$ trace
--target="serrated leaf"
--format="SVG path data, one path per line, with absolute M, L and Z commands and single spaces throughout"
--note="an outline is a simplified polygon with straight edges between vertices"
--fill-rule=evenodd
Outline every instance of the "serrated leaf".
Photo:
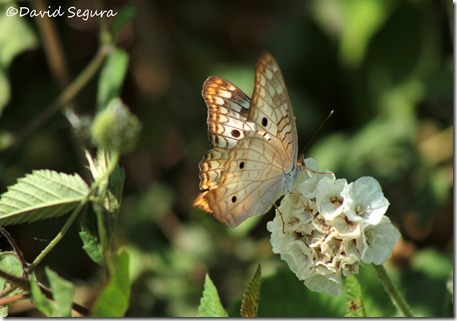
M 57 275 L 57 274 L 46 266 L 45 272 L 49 281 L 51 289 L 53 293 L 53 298 L 54 302 L 52 303 L 54 312 L 53 316 L 58 317 L 70 317 L 71 315 L 73 301 L 74 291 L 73 284 Z
M 205 281 L 203 295 L 200 301 L 200 305 L 198 309 L 198 317 L 229 317 L 226 311 L 221 304 L 219 296 L 216 288 L 208 274 L 205 276 Z
M 41 290 L 36 279 L 36 278 L 35 274 L 33 274 L 30 279 L 30 285 L 31 295 L 34 302 L 38 310 L 40 311 L 47 316 L 53 316 L 54 314 L 54 307 L 51 303 L 41 291 Z
M 116 48 L 111 52 L 107 58 L 101 71 L 98 85 L 97 100 L 98 112 L 104 110 L 112 99 L 119 96 L 120 90 L 124 80 L 128 65 L 129 57 L 127 53 L 123 49 Z
M 259 303 L 261 283 L 261 265 L 259 264 L 254 275 L 253 276 L 243 296 L 240 312 L 242 317 L 256 317 L 258 309 Z
M 355 276 L 352 275 L 347 277 L 345 282 L 346 284 L 347 311 L 345 317 L 366 317 L 366 314 L 362 298 L 362 291 L 359 282 Z
M 131 283 L 129 273 L 129 254 L 125 251 L 122 252 L 112 257 L 110 274 L 110 278 L 98 297 L 92 309 L 92 316 L 105 317 L 119 317 L 123 316 L 127 310 L 129 303 L 131 287 Z
M 27 222 L 31 222 L 60 216 L 74 209 L 89 194 L 89 188 L 78 174 L 70 175 L 48 170 L 36 170 L 24 177 L 19 179 L 16 185 L 8 187 L 8 191 L 1 195 L 0 202 L 0 224 L 2 226 Z

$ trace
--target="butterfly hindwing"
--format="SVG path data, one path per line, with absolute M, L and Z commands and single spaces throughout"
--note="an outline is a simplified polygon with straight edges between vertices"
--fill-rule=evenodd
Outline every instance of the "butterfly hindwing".
M 234 148 L 230 150 L 220 183 L 216 189 L 212 189 L 204 197 L 210 205 L 214 218 L 232 227 L 236 226 L 249 217 L 261 215 L 268 211 L 276 200 L 284 194 L 284 190 L 286 177 L 281 164 L 287 161 L 287 156 L 283 153 L 278 153 L 276 145 L 280 144 L 279 140 L 272 138 L 272 143 L 266 144 L 263 136 L 253 132 L 247 132 L 245 138 Z

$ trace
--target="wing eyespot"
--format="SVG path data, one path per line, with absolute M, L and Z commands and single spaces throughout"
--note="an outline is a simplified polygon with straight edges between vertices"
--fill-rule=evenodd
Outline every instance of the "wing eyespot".
M 235 196 L 233 196 L 231 200 L 233 204 L 234 203 L 237 201 L 237 197 Z
M 242 169 L 243 169 L 245 165 L 245 163 L 243 160 L 241 163 L 240 161 L 239 168 Z
M 268 119 L 265 117 L 263 117 L 262 120 L 262 124 L 265 128 L 268 124 Z
M 235 138 L 239 138 L 241 135 L 240 131 L 236 129 L 234 129 L 231 131 L 231 135 Z

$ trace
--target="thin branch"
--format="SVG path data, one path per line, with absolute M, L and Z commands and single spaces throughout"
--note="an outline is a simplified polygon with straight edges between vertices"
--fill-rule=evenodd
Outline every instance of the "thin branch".
M 5 146 L 0 152 L 17 145 L 43 125 L 56 113 L 61 109 L 69 104 L 74 98 L 96 73 L 103 63 L 106 57 L 112 49 L 112 46 L 108 45 L 102 45 L 96 54 L 90 62 L 80 74 L 74 80 L 58 97 L 55 101 L 44 110 L 44 112 L 39 115 L 24 126 L 21 132 L 17 133 L 9 145 Z
M 60 89 L 67 87 L 70 81 L 69 67 L 64 55 L 61 43 L 59 40 L 54 22 L 50 17 L 45 16 L 43 17 L 39 17 L 35 20 L 40 30 L 42 36 L 44 49 L 46 53 L 46 56 L 51 72 L 55 77 Z M 39 12 L 44 12 L 48 6 L 44 0 L 31 1 L 35 8 Z
M 75 209 L 68 220 L 66 222 L 62 229 L 46 247 L 35 259 L 31 265 L 30 263 L 30 270 L 34 270 L 36 267 L 46 256 L 60 241 L 69 229 L 76 218 L 79 214 L 82 209 L 86 204 L 88 200 L 87 196 L 86 199 L 79 204 Z

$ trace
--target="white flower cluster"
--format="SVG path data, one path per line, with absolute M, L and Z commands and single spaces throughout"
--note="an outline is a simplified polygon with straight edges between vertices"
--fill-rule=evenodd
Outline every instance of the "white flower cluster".
M 336 179 L 333 173 L 319 172 L 316 162 L 309 157 L 296 179 L 295 192 L 285 196 L 276 212 L 275 219 L 267 223 L 267 228 L 271 233 L 273 252 L 279 254 L 289 267 L 308 288 L 314 291 L 325 292 L 333 296 L 341 295 L 342 277 L 357 273 L 361 262 L 366 263 L 382 264 L 389 256 L 400 235 L 398 231 L 391 223 L 388 217 L 384 215 L 389 205 L 388 201 L 384 196 L 378 182 L 373 177 L 362 177 L 349 185 L 345 179 Z

